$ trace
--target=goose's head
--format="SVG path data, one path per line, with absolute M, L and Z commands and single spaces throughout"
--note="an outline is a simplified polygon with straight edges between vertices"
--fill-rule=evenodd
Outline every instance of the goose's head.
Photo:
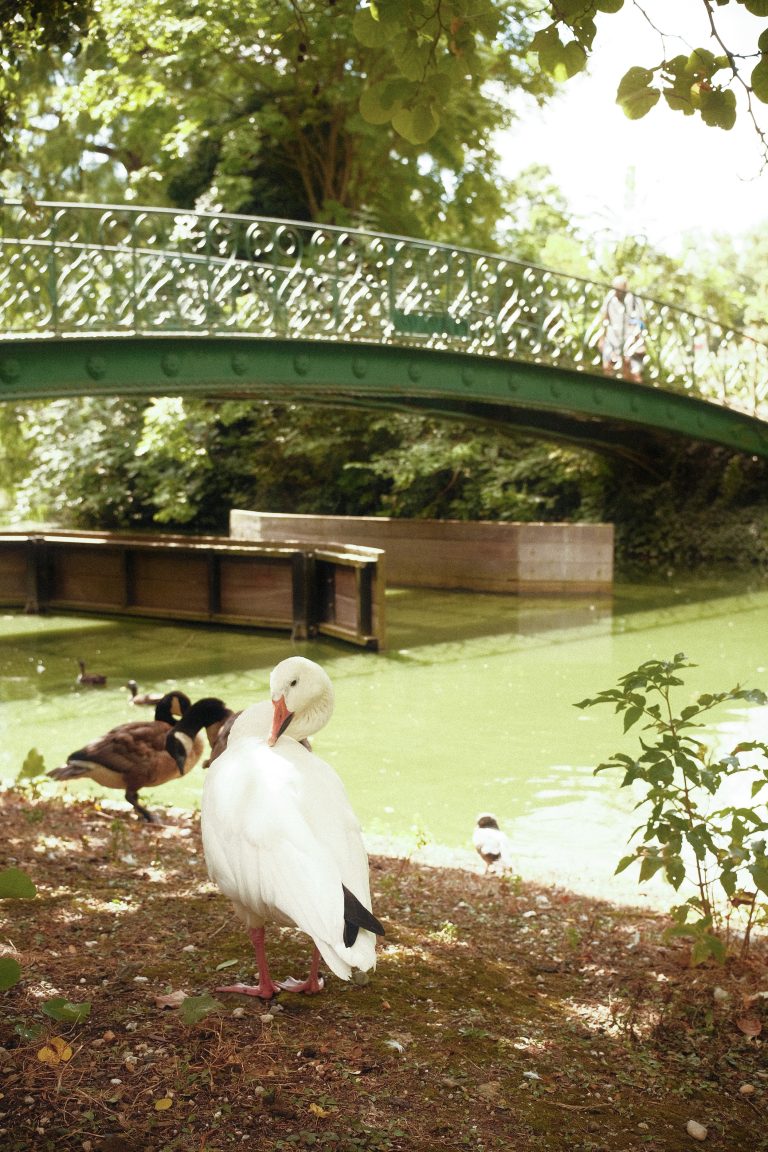
M 268 743 L 271 747 L 285 732 L 298 742 L 314 734 L 330 719 L 334 704 L 334 691 L 329 677 L 317 663 L 300 656 L 293 656 L 283 661 L 274 668 L 270 677 L 270 689 L 273 708 L 273 719 Z

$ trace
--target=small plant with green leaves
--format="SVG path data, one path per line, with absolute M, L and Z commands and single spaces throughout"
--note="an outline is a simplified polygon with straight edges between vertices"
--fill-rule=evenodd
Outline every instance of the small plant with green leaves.
M 701 738 L 702 718 L 720 705 L 736 702 L 765 705 L 768 699 L 762 690 L 736 687 L 728 692 L 700 695 L 676 714 L 671 697 L 684 683 L 679 672 L 695 666 L 681 652 L 668 661 L 649 660 L 619 679 L 618 686 L 575 704 L 579 709 L 609 703 L 623 716 L 623 733 L 642 723 L 641 750 L 636 758 L 620 751 L 595 768 L 595 774 L 614 768 L 623 772 L 622 787 L 638 786 L 645 792 L 636 807 L 649 807 L 648 819 L 633 832 L 630 841 L 639 840 L 633 851 L 618 862 L 617 874 L 638 861 L 640 883 L 660 872 L 677 892 L 685 882 L 694 892 L 682 903 L 673 907 L 670 934 L 690 938 L 693 965 L 712 958 L 722 963 L 727 956 L 732 916 L 737 909 L 746 916 L 741 945 L 742 956 L 748 954 L 752 928 L 768 914 L 768 857 L 765 852 L 768 827 L 765 803 L 752 803 L 768 783 L 768 743 L 742 741 L 727 754 L 716 759 Z M 736 791 L 730 781 L 738 777 L 753 801 L 739 804 L 725 803 L 722 794 Z

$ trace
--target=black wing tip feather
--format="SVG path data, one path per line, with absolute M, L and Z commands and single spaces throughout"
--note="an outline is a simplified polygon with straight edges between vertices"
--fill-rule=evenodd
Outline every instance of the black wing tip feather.
M 346 947 L 351 947 L 356 941 L 359 929 L 362 928 L 377 935 L 385 935 L 384 928 L 378 919 L 346 887 L 342 885 L 344 896 L 344 929 L 343 940 Z

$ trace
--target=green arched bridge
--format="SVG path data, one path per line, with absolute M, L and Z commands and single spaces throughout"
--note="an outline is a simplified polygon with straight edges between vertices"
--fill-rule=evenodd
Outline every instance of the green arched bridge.
M 143 207 L 14 201 L 0 204 L 0 399 L 16 401 L 86 394 L 203 395 L 413 410 L 499 424 L 648 461 L 662 440 L 681 435 L 768 458 L 768 345 L 709 318 L 645 297 L 648 351 L 643 385 L 603 376 L 597 347 L 597 319 L 607 286 L 481 252 L 358 230 L 270 219 Z

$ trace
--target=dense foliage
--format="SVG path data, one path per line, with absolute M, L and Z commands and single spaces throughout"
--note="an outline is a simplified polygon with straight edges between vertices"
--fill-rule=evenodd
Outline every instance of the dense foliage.
M 407 0 L 387 5 L 332 4 L 324 0 L 238 0 L 224 7 L 205 0 L 147 0 L 139 22 L 129 0 L 65 0 L 4 4 L 0 1 L 0 157 L 5 159 L 4 187 L 11 194 L 205 207 L 358 224 L 493 250 L 602 281 L 633 268 L 633 288 L 766 336 L 768 285 L 765 231 L 741 245 L 715 237 L 672 258 L 631 235 L 599 251 L 583 232 L 545 168 L 532 168 L 512 181 L 499 178 L 498 134 L 533 103 L 549 100 L 557 80 L 575 70 L 559 61 L 554 35 L 570 60 L 586 59 L 595 39 L 595 12 L 614 18 L 622 3 L 563 4 Z M 7 521 L 51 521 L 74 526 L 225 531 L 231 506 L 281 511 L 522 520 L 614 520 L 621 561 L 645 567 L 678 568 L 723 561 L 768 566 L 764 464 L 701 446 L 673 450 L 654 477 L 580 450 L 487 428 L 409 416 L 255 403 L 86 399 L 0 407 L 0 494 Z M 752 60 L 759 98 L 764 53 Z M 652 83 L 680 85 L 659 66 Z M 756 15 L 763 0 L 730 1 Z M 730 61 L 743 79 L 745 63 Z

